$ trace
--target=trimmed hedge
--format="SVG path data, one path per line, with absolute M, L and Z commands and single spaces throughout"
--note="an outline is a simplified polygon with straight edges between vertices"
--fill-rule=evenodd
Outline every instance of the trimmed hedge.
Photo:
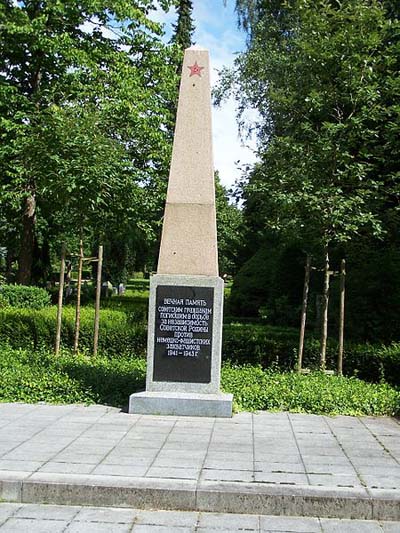
M 238 364 L 255 364 L 265 368 L 277 368 L 286 371 L 295 369 L 297 359 L 298 333 L 297 329 L 245 324 L 230 324 L 224 326 L 222 353 L 223 360 Z M 16 348 L 36 348 L 45 347 L 51 350 L 54 344 L 56 321 L 56 307 L 50 307 L 42 310 L 12 309 L 0 309 L 0 342 L 6 342 Z M 143 358 L 146 354 L 147 328 L 141 314 L 121 311 L 114 309 L 103 309 L 100 313 L 100 327 L 99 352 L 108 356 L 134 355 Z M 348 376 L 356 376 L 367 381 L 378 382 L 384 380 L 395 385 L 400 385 L 400 343 L 393 343 L 387 347 L 367 344 L 354 344 L 346 343 L 344 357 L 344 373 Z M 93 345 L 93 334 L 94 312 L 93 308 L 85 307 L 81 311 L 80 350 L 90 353 Z M 68 306 L 64 308 L 62 328 L 62 346 L 69 348 L 73 347 L 75 309 Z M 305 342 L 304 359 L 304 368 L 317 369 L 319 365 L 319 342 L 308 335 Z M 330 339 L 328 343 L 327 358 L 327 368 L 336 369 L 337 343 Z
M 31 309 L 42 309 L 50 305 L 50 294 L 44 289 L 39 287 L 19 285 L 9 285 L 5 284 L 0 286 L 0 308 L 7 307 Z
M 0 342 L 6 342 L 15 348 L 31 348 L 36 349 L 44 347 L 51 350 L 54 346 L 56 326 L 56 307 L 52 307 L 36 311 L 24 309 L 6 309 L 0 310 Z M 111 356 L 117 356 L 127 354 L 133 354 L 137 356 L 144 356 L 146 347 L 146 325 L 142 322 L 137 323 L 130 320 L 129 316 L 125 312 L 105 309 L 100 311 L 100 321 L 99 352 Z M 94 308 L 81 308 L 81 318 L 79 344 L 80 350 L 90 352 L 93 346 Z M 74 336 L 75 309 L 71 307 L 65 307 L 63 311 L 61 345 L 67 348 L 73 348 Z
M 231 361 L 236 364 L 257 364 L 264 368 L 278 368 L 285 371 L 295 369 L 297 362 L 298 338 L 298 331 L 293 328 L 283 328 L 267 326 L 233 324 L 224 326 L 223 347 L 223 359 Z M 394 385 L 400 385 L 400 343 L 393 343 L 389 346 L 346 343 L 344 353 L 344 374 L 348 376 L 356 376 L 363 380 L 375 382 L 384 380 Z M 320 360 L 319 341 L 309 336 L 304 344 L 303 368 L 318 369 Z M 327 368 L 336 369 L 338 346 L 336 341 L 329 339 L 327 350 Z

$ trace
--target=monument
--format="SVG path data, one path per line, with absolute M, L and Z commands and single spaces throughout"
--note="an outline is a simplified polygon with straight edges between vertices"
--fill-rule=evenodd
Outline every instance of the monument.
M 222 338 L 223 282 L 218 273 L 218 261 L 214 177 L 212 146 L 210 80 L 208 51 L 197 46 L 186 49 L 184 57 L 171 164 L 157 273 L 151 279 L 150 288 L 146 391 L 130 395 L 129 412 L 148 414 L 230 417 L 232 413 L 232 395 L 220 393 L 221 344 Z

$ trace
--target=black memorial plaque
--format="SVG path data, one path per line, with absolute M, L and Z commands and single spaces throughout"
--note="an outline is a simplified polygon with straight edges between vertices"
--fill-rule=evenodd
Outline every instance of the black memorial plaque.
M 211 379 L 212 334 L 214 289 L 209 287 L 174 286 L 159 285 L 156 290 L 155 331 L 154 346 L 153 381 L 203 383 L 210 383 Z

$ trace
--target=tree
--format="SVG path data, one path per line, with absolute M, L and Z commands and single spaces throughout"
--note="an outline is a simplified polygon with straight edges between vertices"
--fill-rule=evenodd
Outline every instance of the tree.
M 154 210 L 156 204 L 162 203 L 171 144 L 169 126 L 172 119 L 170 104 L 176 85 L 176 76 L 173 66 L 174 52 L 160 41 L 160 27 L 148 19 L 147 14 L 154 6 L 146 0 L 105 2 L 101 0 L 57 1 L 26 0 L 17 3 L 7 0 L 0 5 L 0 134 L 1 218 L 14 219 L 18 225 L 18 238 L 14 244 L 19 256 L 18 282 L 30 283 L 35 245 L 38 239 L 82 229 L 96 232 L 114 212 L 129 212 L 136 224 L 135 202 L 143 200 L 146 188 L 158 194 L 145 202 Z M 167 8 L 170 2 L 165 0 L 162 5 Z
M 394 3 L 375 0 L 347 0 L 343 2 L 321 0 L 261 1 L 239 0 L 237 6 L 241 23 L 249 32 L 248 49 L 237 59 L 235 71 L 226 74 L 219 93 L 234 90 L 241 110 L 251 105 L 259 111 L 258 136 L 260 161 L 242 190 L 247 205 L 259 204 L 258 224 L 302 243 L 307 252 L 319 253 L 329 270 L 329 250 L 334 246 L 366 234 L 382 237 L 388 229 L 388 220 L 398 220 L 398 188 L 399 164 L 390 153 L 399 154 L 399 110 L 395 100 L 400 96 L 398 38 L 399 22 Z M 326 310 L 328 293 L 325 286 L 324 301 Z
M 220 272 L 224 275 L 232 275 L 236 273 L 239 253 L 242 246 L 243 231 L 242 224 L 242 214 L 240 209 L 234 204 L 230 203 L 229 193 L 225 187 L 220 183 L 218 171 L 215 174 L 216 200 L 217 230 L 219 265 Z
M 173 25 L 174 31 L 171 42 L 177 44 L 183 52 L 187 48 L 189 48 L 193 43 L 193 34 L 195 30 L 192 13 L 193 11 L 193 4 L 192 0 L 178 0 L 177 9 L 178 18 L 177 19 L 177 23 Z

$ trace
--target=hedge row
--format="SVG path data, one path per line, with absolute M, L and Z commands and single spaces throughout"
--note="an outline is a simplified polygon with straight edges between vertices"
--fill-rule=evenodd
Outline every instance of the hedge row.
M 0 287 L 0 308 L 6 308 L 11 307 L 15 308 L 38 309 L 42 309 L 50 305 L 50 295 L 45 289 L 33 286 L 13 285 L 2 284 Z
M 265 368 L 275 367 L 284 370 L 292 370 L 296 368 L 298 348 L 298 331 L 293 328 L 283 328 L 268 326 L 264 326 L 232 324 L 224 327 L 223 357 L 237 364 L 258 364 Z M 348 376 L 356 376 L 363 380 L 375 382 L 384 380 L 395 385 L 400 385 L 400 343 L 393 343 L 388 346 L 364 344 L 345 343 L 343 373 Z M 320 358 L 320 345 L 317 339 L 308 336 L 304 345 L 303 368 L 318 369 Z M 338 345 L 336 341 L 329 339 L 327 350 L 327 368 L 336 370 L 337 364 Z
M 222 354 L 224 360 L 237 364 L 255 364 L 265 368 L 278 368 L 283 370 L 295 369 L 297 356 L 298 332 L 294 329 L 244 324 L 231 324 L 224 327 Z M 52 350 L 54 343 L 56 316 L 56 309 L 51 307 L 42 310 L 0 309 L 0 342 L 6 342 L 16 348 L 36 348 L 45 347 Z M 362 345 L 348 343 L 345 348 L 344 361 L 344 374 L 350 376 L 357 376 L 362 379 L 375 382 L 385 380 L 395 385 L 400 385 L 400 344 L 394 343 L 386 347 L 366 344 Z M 133 355 L 144 358 L 146 351 L 146 323 L 133 315 L 113 309 L 102 309 L 100 318 L 99 352 L 111 356 Z M 84 307 L 81 312 L 80 350 L 91 352 L 93 343 L 93 332 L 94 312 L 92 308 Z M 62 345 L 68 348 L 73 347 L 75 310 L 71 307 L 66 307 L 63 313 L 62 336 Z M 304 368 L 317 369 L 319 362 L 319 344 L 317 340 L 309 337 L 306 341 L 304 355 Z M 328 344 L 327 357 L 327 368 L 336 369 L 337 345 L 332 339 Z
M 43 348 L 52 349 L 54 345 L 56 324 L 56 307 L 52 307 L 38 311 L 23 309 L 0 309 L 0 342 L 6 342 L 14 348 L 31 348 L 36 349 Z M 100 311 L 100 323 L 99 352 L 109 356 L 130 354 L 141 357 L 145 355 L 146 339 L 146 325 L 142 322 L 133 322 L 125 312 L 105 309 Z M 83 307 L 81 311 L 79 346 L 80 350 L 90 352 L 93 346 L 94 308 Z M 75 309 L 71 307 L 65 307 L 63 311 L 61 337 L 61 345 L 67 348 L 73 347 L 74 339 Z

